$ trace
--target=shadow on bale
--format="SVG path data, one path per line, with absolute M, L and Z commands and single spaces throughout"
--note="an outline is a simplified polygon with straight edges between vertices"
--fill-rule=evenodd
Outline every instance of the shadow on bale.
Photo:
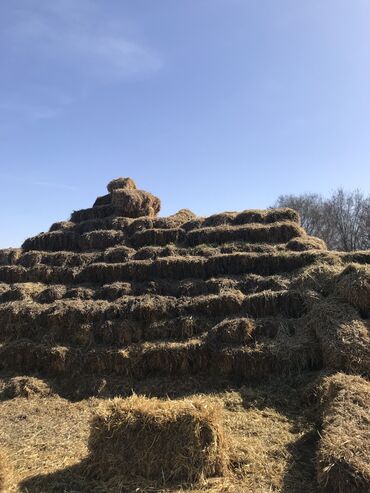
M 201 398 L 173 401 L 142 397 L 134 395 L 127 399 L 115 399 L 101 404 L 92 421 L 89 442 L 89 456 L 78 464 L 52 474 L 35 476 L 24 481 L 20 486 L 20 491 L 30 493 L 75 491 L 82 492 L 107 491 L 111 492 L 156 491 L 164 488 L 167 490 L 191 487 L 211 477 L 226 476 L 229 471 L 228 448 L 225 440 L 221 421 L 222 407 Z

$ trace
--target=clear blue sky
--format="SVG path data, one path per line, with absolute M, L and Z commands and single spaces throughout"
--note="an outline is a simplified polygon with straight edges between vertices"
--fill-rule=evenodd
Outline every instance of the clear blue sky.
M 162 214 L 168 215 L 185 206 L 202 215 L 228 210 L 263 208 L 272 204 L 280 193 L 313 191 L 326 194 L 340 186 L 370 192 L 370 0 L 3 0 L 0 8 L 0 247 L 17 246 L 27 237 L 47 230 L 52 222 L 68 218 L 72 210 L 91 206 L 96 196 L 104 193 L 106 182 L 117 176 L 132 176 L 141 188 L 151 191 L 162 199 Z

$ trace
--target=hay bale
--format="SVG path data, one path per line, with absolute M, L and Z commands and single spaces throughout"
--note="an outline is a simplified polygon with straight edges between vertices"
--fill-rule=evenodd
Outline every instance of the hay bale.
M 131 189 L 122 188 L 112 190 L 112 203 L 115 209 L 115 214 L 134 218 L 144 216 L 155 217 L 160 209 L 160 200 L 149 192 Z
M 119 189 L 136 190 L 137 188 L 135 183 L 131 178 L 127 177 L 126 178 L 120 177 L 121 178 L 114 179 L 109 182 L 107 186 L 107 190 L 111 195 L 114 190 Z
M 331 369 L 370 374 L 370 340 L 369 327 L 368 322 L 360 318 L 356 310 L 348 304 L 340 303 L 334 299 L 326 299 L 315 304 L 305 319 L 307 329 L 316 335 L 320 343 L 324 366 Z
M 320 250 L 327 250 L 326 243 L 322 239 L 312 236 L 302 236 L 304 237 L 299 237 L 291 239 L 287 244 L 286 247 L 288 250 L 297 251 Z
M 109 205 L 111 202 L 111 197 L 110 193 L 103 196 L 98 196 L 93 205 L 93 207 L 104 205 Z
M 104 261 L 104 262 L 109 263 L 118 263 L 128 261 L 130 258 L 135 252 L 135 250 L 126 246 L 122 245 L 123 246 L 113 247 L 109 248 L 105 250 L 103 255 Z
M 340 266 L 336 265 L 331 265 L 327 263 L 321 263 L 321 262 L 311 266 L 305 267 L 292 279 L 290 286 L 291 288 L 305 290 L 313 290 L 325 295 L 332 293 L 334 289 L 338 274 L 340 271 Z
M 277 208 L 279 209 L 257 210 L 246 210 L 237 214 L 234 220 L 234 224 L 262 223 L 267 224 L 271 223 L 284 221 L 288 221 L 300 224 L 300 219 L 299 215 L 295 210 L 288 208 Z
M 42 291 L 36 295 L 35 300 L 39 303 L 51 303 L 57 300 L 58 300 L 62 299 L 65 295 L 67 290 L 66 286 L 62 285 L 52 285 Z
M 80 250 L 103 250 L 107 248 L 113 247 L 124 242 L 125 236 L 122 231 L 112 230 L 96 230 L 81 235 L 79 243 Z
M 44 397 L 51 395 L 51 389 L 45 381 L 38 378 L 25 376 L 17 376 L 9 379 L 2 390 L 1 395 L 2 398 L 9 399 L 20 397 L 30 398 L 35 396 Z
M 193 246 L 201 244 L 217 244 L 231 242 L 266 243 L 285 243 L 296 237 L 302 236 L 304 232 L 300 226 L 292 222 L 280 222 L 271 224 L 252 224 L 232 226 L 227 225 L 225 226 L 207 227 L 198 229 L 194 229 L 188 232 L 186 236 L 186 241 L 188 245 Z
M 131 244 L 136 248 L 150 245 L 157 246 L 165 246 L 172 243 L 179 243 L 183 241 L 185 236 L 185 232 L 180 228 L 175 228 L 161 229 L 157 228 L 155 229 L 148 229 L 136 232 L 130 239 Z
M 249 318 L 238 318 L 236 319 L 228 319 L 223 321 L 212 328 L 207 334 L 205 339 L 207 344 L 215 345 L 224 344 L 247 344 L 252 341 L 255 328 L 255 323 L 253 319 Z
M 21 249 L 13 248 L 9 248 L 7 249 L 0 249 L 0 265 L 14 265 L 17 261 L 22 252 L 22 250 Z
M 317 477 L 320 488 L 326 492 L 353 493 L 365 493 L 370 491 L 370 383 L 361 377 L 342 374 L 337 374 L 324 379 L 322 400 L 323 404 L 323 427 L 317 457 Z
M 360 311 L 363 316 L 370 316 L 370 265 L 362 265 L 353 263 L 347 266 L 338 277 L 336 288 L 336 294 L 349 303 Z
M 49 232 L 57 231 L 62 230 L 73 230 L 76 224 L 70 221 L 60 221 L 58 222 L 53 223 L 49 229 Z
M 89 442 L 91 473 L 101 478 L 108 478 L 115 474 L 130 478 L 141 477 L 157 480 L 163 484 L 173 481 L 192 482 L 211 476 L 225 475 L 227 471 L 227 451 L 221 423 L 221 408 L 215 404 L 211 404 L 204 399 L 172 401 L 168 400 L 150 399 L 133 395 L 127 399 L 115 399 L 100 406 L 93 420 Z

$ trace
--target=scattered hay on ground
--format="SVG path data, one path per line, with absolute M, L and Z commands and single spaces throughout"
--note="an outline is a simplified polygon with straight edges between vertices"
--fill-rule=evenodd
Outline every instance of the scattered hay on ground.
M 323 425 L 317 458 L 317 473 L 319 485 L 323 491 L 345 493 L 367 493 L 370 489 L 370 383 L 359 376 L 350 376 L 343 374 L 337 374 L 324 379 L 323 387 Z
M 5 450 L 0 449 L 0 493 L 6 493 L 7 489 L 9 472 L 9 466 L 7 456 Z

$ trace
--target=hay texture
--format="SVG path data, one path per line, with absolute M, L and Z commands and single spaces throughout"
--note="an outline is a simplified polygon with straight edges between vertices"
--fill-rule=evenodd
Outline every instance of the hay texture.
M 125 399 L 115 399 L 101 406 L 92 422 L 89 444 L 91 468 L 90 473 L 108 478 L 116 474 L 129 478 L 139 477 L 158 481 L 163 484 L 175 481 L 188 483 L 198 481 L 208 477 L 225 475 L 227 471 L 227 452 L 220 418 L 221 408 L 202 399 L 173 401 L 135 396 Z
M 339 373 L 324 380 L 323 389 L 323 401 L 324 409 L 323 428 L 317 458 L 317 476 L 319 485 L 322 491 L 344 493 L 365 493 L 370 492 L 370 383 L 361 377 L 347 375 Z
M 119 189 L 136 190 L 136 186 L 135 181 L 128 177 L 125 178 L 121 177 L 120 178 L 114 179 L 109 182 L 107 186 L 107 191 L 111 194 L 114 190 Z
M 6 493 L 7 489 L 7 485 L 9 472 L 9 466 L 6 454 L 4 450 L 0 449 L 0 493 Z
M 160 199 L 148 192 L 138 190 L 122 188 L 124 189 L 114 189 L 112 192 L 112 203 L 115 208 L 117 215 L 121 215 L 125 217 L 156 216 L 160 209 Z
M 363 315 L 368 316 L 370 315 L 370 265 L 362 265 L 353 263 L 348 265 L 343 271 L 338 278 L 336 289 L 337 294 L 343 299 L 359 310 Z

